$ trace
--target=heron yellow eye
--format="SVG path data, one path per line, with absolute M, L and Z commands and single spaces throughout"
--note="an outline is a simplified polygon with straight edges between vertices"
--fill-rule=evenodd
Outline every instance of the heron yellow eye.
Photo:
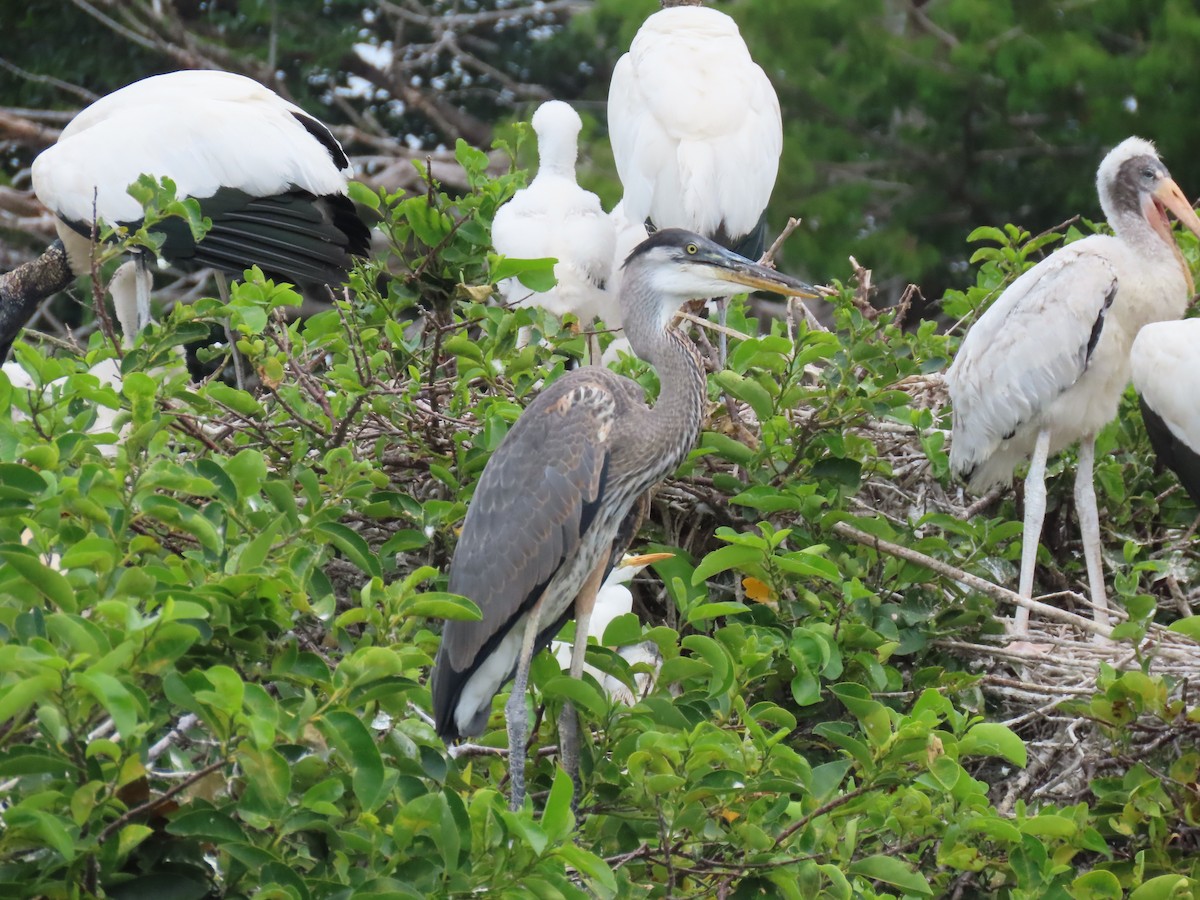
M 689 243 L 686 247 L 686 252 L 690 255 L 695 255 L 698 251 L 697 245 L 693 243 Z

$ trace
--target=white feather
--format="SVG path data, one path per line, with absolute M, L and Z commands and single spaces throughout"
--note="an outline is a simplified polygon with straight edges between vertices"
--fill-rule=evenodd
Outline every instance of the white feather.
M 623 185 L 625 213 L 633 221 L 651 220 L 659 227 L 683 227 L 711 236 L 723 225 L 728 236 L 740 237 L 754 229 L 771 196 L 782 150 L 782 124 L 777 96 L 764 71 L 754 63 L 733 19 L 721 12 L 704 7 L 678 7 L 661 10 L 648 18 L 614 69 L 608 100 L 609 129 L 616 165 Z
M 1134 341 L 1131 353 L 1131 368 L 1134 385 L 1144 402 L 1162 419 L 1175 438 L 1200 454 L 1200 318 L 1149 324 L 1142 328 Z
M 612 309 L 606 288 L 612 269 L 615 235 L 596 195 L 579 187 L 575 174 L 577 139 L 582 123 L 570 105 L 552 100 L 538 108 L 532 123 L 538 138 L 539 170 L 532 181 L 496 212 L 492 233 L 494 250 L 507 257 L 522 259 L 554 258 L 557 285 L 547 292 L 533 293 L 515 278 L 504 280 L 499 287 L 505 302 L 515 306 L 537 305 L 559 316 L 572 312 L 585 324 L 597 316 L 608 319 Z

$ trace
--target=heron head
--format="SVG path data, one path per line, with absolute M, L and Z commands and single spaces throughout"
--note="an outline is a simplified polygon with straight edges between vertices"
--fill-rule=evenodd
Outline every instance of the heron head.
M 762 290 L 789 296 L 818 297 L 818 293 L 813 286 L 751 261 L 698 234 L 677 228 L 658 230 L 633 250 L 625 262 L 623 293 L 649 294 L 658 299 L 668 320 L 682 303 L 694 299 L 726 296 L 751 290 Z

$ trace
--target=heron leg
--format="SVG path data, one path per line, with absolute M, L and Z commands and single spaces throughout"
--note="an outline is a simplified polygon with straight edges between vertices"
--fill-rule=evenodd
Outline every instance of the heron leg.
M 1037 551 L 1046 505 L 1045 471 L 1050 445 L 1050 430 L 1043 429 L 1038 434 L 1025 483 L 1025 509 L 1022 546 L 1022 557 L 1019 587 L 1020 597 L 1031 598 Z M 1019 635 L 1027 634 L 1029 613 L 1026 607 L 1018 607 L 1014 615 L 1013 632 Z
M 509 740 L 509 757 L 511 792 L 510 799 L 510 810 L 517 811 L 522 807 L 525 795 L 525 775 L 526 747 L 528 736 L 528 713 L 526 705 L 526 695 L 529 671 L 540 618 L 541 606 L 540 601 L 530 612 L 527 618 L 519 656 L 509 698 L 505 707 L 507 729 Z
M 607 558 L 601 560 L 581 589 L 575 604 L 575 638 L 573 642 L 570 670 L 571 677 L 578 679 L 582 677 L 588 639 L 589 626 L 597 595 L 607 567 Z M 577 710 L 568 699 L 564 704 L 559 717 L 559 751 L 561 764 L 571 779 L 573 787 L 572 808 L 575 808 L 582 793 L 582 788 L 579 771 L 579 726 Z
M 1085 435 L 1080 442 L 1074 496 L 1079 519 L 1085 560 L 1088 574 L 1091 601 L 1095 623 L 1106 626 L 1110 624 L 1103 570 L 1098 512 L 1094 488 L 1094 435 Z

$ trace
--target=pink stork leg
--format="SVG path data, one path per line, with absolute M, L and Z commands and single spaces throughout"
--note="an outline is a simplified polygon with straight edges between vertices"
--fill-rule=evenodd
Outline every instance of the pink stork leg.
M 1084 555 L 1088 574 L 1090 594 L 1094 618 L 1097 623 L 1106 626 L 1110 624 L 1103 569 L 1098 512 L 1094 488 L 1094 435 L 1085 435 L 1080 442 L 1077 471 L 1074 489 L 1074 495 L 1080 526 Z
M 1022 597 L 1031 598 L 1036 557 L 1046 506 L 1045 470 L 1050 446 L 1050 430 L 1041 430 L 1038 435 L 1025 482 L 1025 507 L 1019 592 Z M 1025 607 L 1018 607 L 1014 615 L 1013 634 L 1027 635 L 1029 612 Z

